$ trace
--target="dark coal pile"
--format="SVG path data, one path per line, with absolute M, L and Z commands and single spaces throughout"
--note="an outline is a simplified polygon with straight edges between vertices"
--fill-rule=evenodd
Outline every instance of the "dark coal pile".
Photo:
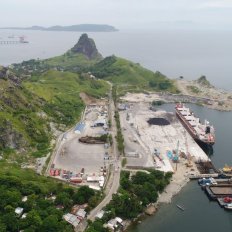
M 161 126 L 170 125 L 170 123 L 167 119 L 163 118 L 150 118 L 147 122 L 151 125 L 157 125 Z

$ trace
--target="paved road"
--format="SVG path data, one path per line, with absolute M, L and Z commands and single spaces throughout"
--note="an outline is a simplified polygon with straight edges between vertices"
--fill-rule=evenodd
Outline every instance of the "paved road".
M 110 178 L 108 185 L 110 186 L 110 189 L 108 193 L 107 192 L 105 197 L 99 205 L 91 211 L 88 217 L 90 220 L 94 221 L 95 218 L 98 212 L 110 202 L 112 198 L 112 195 L 118 191 L 119 186 L 120 182 L 120 178 L 121 162 L 119 153 L 117 147 L 117 142 L 115 138 L 116 134 L 117 136 L 117 131 L 116 124 L 114 116 L 115 108 L 114 103 L 112 97 L 112 84 L 109 98 L 109 111 L 112 125 L 111 128 L 111 133 L 113 141 L 113 153 L 114 159 L 113 168 L 112 172 L 113 178 Z
M 49 176 L 49 171 L 51 167 L 51 166 L 53 163 L 56 156 L 57 155 L 59 155 L 61 149 L 64 144 L 68 142 L 66 141 L 64 141 L 63 138 L 65 134 L 67 135 L 72 131 L 74 131 L 74 129 L 76 125 L 76 124 L 71 128 L 69 129 L 65 132 L 60 135 L 59 136 L 57 139 L 55 149 L 54 149 L 52 154 L 51 155 L 50 160 L 48 164 L 45 172 L 45 176 Z M 81 116 L 81 120 L 79 121 L 83 121 L 86 109 L 86 106 L 85 109 L 82 114 Z

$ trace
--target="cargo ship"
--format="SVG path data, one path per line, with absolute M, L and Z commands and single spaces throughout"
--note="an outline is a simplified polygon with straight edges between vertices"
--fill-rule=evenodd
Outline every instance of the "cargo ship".
M 209 123 L 206 119 L 204 123 L 204 124 L 200 122 L 199 118 L 195 116 L 193 112 L 191 112 L 189 108 L 185 107 L 185 105 L 181 103 L 180 103 L 175 106 L 176 111 L 176 114 L 180 121 L 186 129 L 196 142 L 202 145 L 207 145 L 211 146 L 214 145 L 215 141 L 215 131 L 213 126 L 209 124 Z

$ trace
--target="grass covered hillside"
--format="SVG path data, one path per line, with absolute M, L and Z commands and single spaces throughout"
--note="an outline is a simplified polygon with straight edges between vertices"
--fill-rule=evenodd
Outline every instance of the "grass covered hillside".
M 87 94 L 96 98 L 105 97 L 109 89 L 109 85 L 105 82 L 101 80 L 95 80 L 91 79 L 86 75 L 79 76 L 79 75 L 74 73 L 68 72 L 62 72 L 51 70 L 39 76 L 35 76 L 31 78 L 27 81 L 23 83 L 24 87 L 26 88 L 35 95 L 44 100 L 45 100 L 44 110 L 46 114 L 50 117 L 57 123 L 68 125 L 73 125 L 80 117 L 81 113 L 84 108 L 84 104 L 80 97 L 80 93 L 84 92 Z
M 119 86 L 119 89 L 123 89 L 125 91 L 137 91 L 146 90 L 165 91 L 176 92 L 177 90 L 172 81 L 159 72 L 155 73 L 151 71 L 144 68 L 138 64 L 132 62 L 115 56 L 110 56 L 99 62 L 93 66 L 92 71 L 95 76 L 102 79 L 108 80 Z
M 102 56 L 98 51 L 96 47 L 95 43 L 93 39 L 89 38 L 87 34 L 82 34 L 77 44 L 67 52 L 63 55 L 48 59 L 43 61 L 44 63 L 50 67 L 55 67 L 58 69 L 77 71 L 84 69 L 82 68 L 87 68 L 98 62 L 102 60 Z
M 24 74 L 31 75 L 40 74 L 46 71 L 53 69 L 61 71 L 67 71 L 78 72 L 80 73 L 87 70 L 92 66 L 103 59 L 102 55 L 98 51 L 96 47 L 95 43 L 93 39 L 89 38 L 87 34 L 82 34 L 78 41 L 74 46 L 74 47 L 69 50 L 65 53 L 59 56 L 54 57 L 47 59 L 41 60 L 37 59 L 37 60 L 33 59 L 17 64 L 13 64 L 13 69 L 15 73 L 20 74 Z
M 51 68 L 55 67 L 56 68 L 59 70 L 62 69 L 62 70 L 79 71 L 83 69 L 84 68 L 82 67 L 87 68 L 95 64 L 95 63 L 99 61 L 99 59 L 88 59 L 85 55 L 77 53 L 71 52 L 73 51 L 69 51 L 64 54 L 63 55 L 47 59 L 47 60 L 40 61 L 39 65 L 43 66 L 48 66 Z
M 33 94 L 21 85 L 21 80 L 8 71 L 6 68 L 1 68 L 0 75 L 0 109 L 0 153 L 4 158 L 8 158 L 19 159 L 22 161 L 28 157 L 17 155 L 15 153 L 26 154 L 28 150 L 32 151 L 37 149 L 40 150 L 40 148 L 47 152 L 49 140 L 50 140 L 49 125 L 44 119 L 40 117 L 40 113 L 42 110 L 44 102 L 40 98 Z M 41 145 L 37 147 L 39 143 Z M 14 155 L 10 157 L 12 153 Z
M 51 122 L 58 126 L 62 124 L 62 128 L 73 125 L 80 117 L 81 113 L 84 108 L 84 104 L 79 95 L 82 92 L 97 98 L 104 97 L 110 88 L 106 82 L 99 80 L 92 80 L 86 75 L 80 76 L 77 74 L 67 72 L 49 71 L 40 76 L 34 76 L 26 80 L 22 80 L 9 71 L 6 67 L 0 70 L 0 132 L 0 155 L 7 159 L 19 162 L 25 162 L 29 161 L 31 156 L 38 157 L 46 155 L 51 150 L 50 143 L 52 137 L 51 126 Z

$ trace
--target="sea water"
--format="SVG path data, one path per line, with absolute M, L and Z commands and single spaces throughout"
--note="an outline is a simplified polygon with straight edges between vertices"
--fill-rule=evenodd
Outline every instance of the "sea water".
M 124 30 L 116 32 L 108 32 L 88 33 L 95 41 L 98 49 L 104 57 L 114 54 L 118 56 L 126 58 L 142 65 L 154 71 L 159 71 L 171 78 L 177 78 L 182 75 L 185 79 L 194 79 L 198 78 L 202 75 L 206 76 L 212 84 L 220 88 L 228 89 L 232 90 L 232 70 L 231 66 L 232 54 L 232 31 L 201 30 L 158 30 L 147 31 L 135 30 Z M 0 64 L 4 65 L 8 65 L 12 63 L 30 59 L 45 58 L 61 55 L 72 47 L 79 39 L 81 32 L 65 32 L 43 31 L 2 30 L 0 31 L 0 40 L 4 40 L 13 35 L 15 37 L 24 35 L 29 44 L 7 45 L 0 45 Z

